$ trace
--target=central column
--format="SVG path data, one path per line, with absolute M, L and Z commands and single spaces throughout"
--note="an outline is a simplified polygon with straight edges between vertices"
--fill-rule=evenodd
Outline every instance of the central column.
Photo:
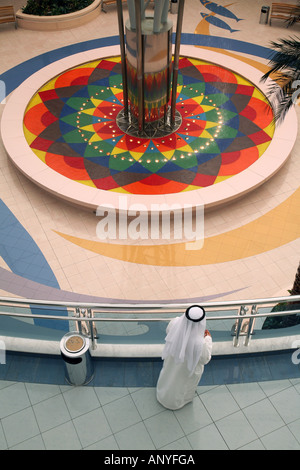
M 184 4 L 184 0 L 179 0 L 180 10 L 178 15 L 174 59 L 172 64 L 172 33 L 173 23 L 168 18 L 169 0 L 154 0 L 154 11 L 146 11 L 149 1 L 143 0 L 127 0 L 129 16 L 125 26 L 126 36 L 124 30 L 122 12 L 122 0 L 117 0 L 119 25 L 121 44 L 122 68 L 124 95 L 124 111 L 120 112 L 117 118 L 117 124 L 126 134 L 142 137 L 162 137 L 178 129 L 182 121 L 181 115 L 176 109 L 177 83 L 180 37 Z
M 144 123 L 158 121 L 166 115 L 170 98 L 172 65 L 172 22 L 158 9 L 154 10 L 154 14 L 141 10 L 141 15 L 136 9 L 133 13 L 129 8 L 130 16 L 126 24 L 126 58 L 128 89 L 128 98 L 131 112 L 139 121 L 140 128 L 144 129 Z

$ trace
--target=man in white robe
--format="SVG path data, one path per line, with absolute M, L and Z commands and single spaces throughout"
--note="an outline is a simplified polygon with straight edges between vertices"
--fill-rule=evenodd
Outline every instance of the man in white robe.
M 157 384 L 157 400 L 166 408 L 173 410 L 181 408 L 186 404 L 192 401 L 195 395 L 196 390 L 204 370 L 204 366 L 210 361 L 212 353 L 212 339 L 210 334 L 206 328 L 206 318 L 204 309 L 197 305 L 193 305 L 186 310 L 184 315 L 172 319 L 167 328 L 166 343 L 162 355 L 164 362 Z

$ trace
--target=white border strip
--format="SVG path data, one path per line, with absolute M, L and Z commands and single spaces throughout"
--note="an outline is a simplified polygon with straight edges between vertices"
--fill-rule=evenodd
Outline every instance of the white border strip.
M 249 354 L 268 352 L 273 352 L 293 349 L 292 344 L 299 340 L 299 334 L 296 334 L 288 336 L 263 338 L 257 338 L 253 335 L 248 346 L 244 346 L 245 337 L 241 336 L 239 340 L 239 347 L 233 347 L 233 337 L 227 341 L 217 341 L 213 342 L 213 350 L 212 354 L 214 357 L 219 356 Z M 90 353 L 92 357 L 106 357 L 115 358 L 119 357 L 130 358 L 160 358 L 163 350 L 164 344 L 117 344 L 102 344 L 99 341 L 95 350 L 90 349 Z M 14 338 L 0 335 L 0 339 L 5 345 L 7 351 L 39 354 L 56 355 L 60 355 L 60 341 L 19 338 Z

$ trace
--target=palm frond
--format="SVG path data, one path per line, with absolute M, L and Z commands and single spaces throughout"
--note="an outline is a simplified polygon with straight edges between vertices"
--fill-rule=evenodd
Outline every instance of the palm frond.
M 270 57 L 269 64 L 270 69 L 262 76 L 261 81 L 265 82 L 268 78 L 272 78 L 267 95 L 271 102 L 274 112 L 274 122 L 282 122 L 288 111 L 295 103 L 295 97 L 298 97 L 297 87 L 299 89 L 300 81 L 300 38 L 284 38 L 277 42 L 273 41 L 271 45 L 274 51 Z
M 300 3 L 298 0 L 297 4 L 293 10 L 290 17 L 287 21 L 287 27 L 289 27 L 293 25 L 297 22 L 300 21 Z
M 271 56 L 268 64 L 270 68 L 268 72 L 263 75 L 262 80 L 263 82 L 271 75 L 279 71 L 289 70 L 293 72 L 297 72 L 300 68 L 300 39 L 289 38 L 291 39 L 283 39 L 279 42 L 271 42 L 271 46 L 274 50 Z

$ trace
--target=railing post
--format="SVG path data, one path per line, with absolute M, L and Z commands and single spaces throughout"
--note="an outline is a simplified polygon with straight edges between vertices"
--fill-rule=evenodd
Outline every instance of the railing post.
M 96 339 L 97 331 L 95 325 L 95 323 L 91 321 L 88 322 L 89 326 L 89 334 L 91 339 L 92 349 L 96 349 Z M 93 318 L 92 308 L 91 310 L 89 307 L 87 317 L 89 318 Z
M 248 346 L 250 341 L 250 339 L 252 332 L 255 320 L 255 316 L 257 312 L 257 307 L 256 305 L 252 305 L 251 312 L 252 317 L 249 319 L 247 327 L 246 340 L 245 338 L 244 346 Z
M 78 333 L 82 334 L 82 323 L 81 321 L 77 321 L 76 324 L 76 328 L 78 332 Z M 81 317 L 81 310 L 80 308 L 76 308 L 76 317 L 79 318 Z
M 238 347 L 239 345 L 239 338 L 242 327 L 243 320 L 242 316 L 246 315 L 248 308 L 243 305 L 241 305 L 238 316 L 240 317 L 237 319 L 235 327 L 236 327 L 235 336 L 233 340 L 233 345 L 234 347 Z

